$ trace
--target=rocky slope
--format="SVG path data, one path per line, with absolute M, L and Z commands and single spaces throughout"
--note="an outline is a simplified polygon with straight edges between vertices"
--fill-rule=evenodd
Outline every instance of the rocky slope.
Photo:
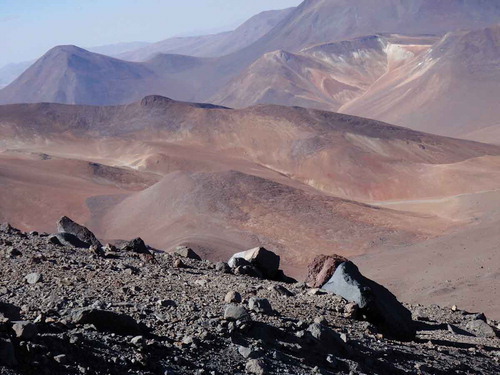
M 412 312 L 417 335 L 414 340 L 404 342 L 388 339 L 341 297 L 309 288 L 303 283 L 288 284 L 235 274 L 224 265 L 186 258 L 141 247 L 122 246 L 121 250 L 108 246 L 102 252 L 65 245 L 55 245 L 53 237 L 43 233 L 22 233 L 4 224 L 0 231 L 0 250 L 3 258 L 0 266 L 0 373 L 10 375 L 32 373 L 61 374 L 119 374 L 129 371 L 139 374 L 363 374 L 468 374 L 472 373 L 495 374 L 499 371 L 500 343 L 493 328 L 499 323 L 487 319 L 480 314 L 435 306 L 408 306 Z M 192 256 L 190 252 L 179 251 L 182 255 Z M 144 254 L 153 250 L 155 255 Z

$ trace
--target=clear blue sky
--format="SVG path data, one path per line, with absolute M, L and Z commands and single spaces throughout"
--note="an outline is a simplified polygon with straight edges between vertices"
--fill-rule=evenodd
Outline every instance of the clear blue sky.
M 173 36 L 227 30 L 232 28 L 260 11 L 272 9 L 281 9 L 298 5 L 302 0 L 0 0 L 0 66 L 13 62 L 17 62 L 36 58 L 55 45 L 70 44 L 86 47 L 133 41 L 144 41 L 153 42 Z

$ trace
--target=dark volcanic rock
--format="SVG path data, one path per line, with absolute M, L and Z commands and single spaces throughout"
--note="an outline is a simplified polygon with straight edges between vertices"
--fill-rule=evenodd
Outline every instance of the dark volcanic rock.
M 57 223 L 57 229 L 59 233 L 65 233 L 63 232 L 69 233 L 75 236 L 80 240 L 90 245 L 94 245 L 100 247 L 102 246 L 100 242 L 92 232 L 87 228 L 75 222 L 69 218 L 64 215 Z
M 268 300 L 264 298 L 251 297 L 249 300 L 248 305 L 249 305 L 249 309 L 256 312 L 267 314 L 271 314 L 273 311 L 271 306 Z
M 309 264 L 307 276 L 305 281 L 310 287 L 315 288 L 319 288 L 323 286 L 333 275 L 338 266 L 343 263 L 349 260 L 339 255 L 333 254 L 335 255 L 320 255 L 314 258 L 314 260 Z
M 231 258 L 228 263 L 233 269 L 237 261 L 234 259 L 242 258 L 249 262 L 261 272 L 265 278 L 271 279 L 275 279 L 278 273 L 280 262 L 280 257 L 274 253 L 262 247 L 259 247 L 235 254 Z
M 224 319 L 229 320 L 237 321 L 238 320 L 247 320 L 251 319 L 246 309 L 242 306 L 240 305 L 230 304 L 225 307 L 224 314 Z
M 122 246 L 122 250 L 129 251 L 140 254 L 151 254 L 151 253 L 146 245 L 143 240 L 139 237 L 134 239 Z
M 192 259 L 201 261 L 202 260 L 200 256 L 193 250 L 190 248 L 186 246 L 179 246 L 175 249 L 174 253 L 182 257 Z
M 332 329 L 322 324 L 317 323 L 313 323 L 307 328 L 307 332 L 311 335 L 311 337 L 318 341 L 326 352 L 333 353 L 338 353 L 344 349 L 344 343 L 341 338 L 339 334 Z
M 71 317 L 71 321 L 76 324 L 92 324 L 100 331 L 105 331 L 123 335 L 139 335 L 144 332 L 140 325 L 131 317 L 124 314 L 120 314 L 110 311 L 95 309 L 80 309 L 72 312 Z
M 495 330 L 489 325 L 484 321 L 480 319 L 477 319 L 467 323 L 466 328 L 468 330 L 480 337 L 485 337 L 494 338 L 497 336 Z
M 331 278 L 323 287 L 326 291 L 343 297 L 348 301 L 356 303 L 360 308 L 362 314 L 366 315 L 368 320 L 374 324 L 387 335 L 394 338 L 402 340 L 411 340 L 415 338 L 416 331 L 412 319 L 411 312 L 403 306 L 389 290 L 362 275 L 356 265 L 350 261 L 340 264 Z

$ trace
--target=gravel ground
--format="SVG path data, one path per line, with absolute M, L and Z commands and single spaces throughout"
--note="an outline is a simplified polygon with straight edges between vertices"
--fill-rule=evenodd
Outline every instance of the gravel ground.
M 412 312 L 418 331 L 416 340 L 409 342 L 387 340 L 372 323 L 352 318 L 347 300 L 307 287 L 303 282 L 288 284 L 223 272 L 208 260 L 197 261 L 158 251 L 152 256 L 121 250 L 108 249 L 104 254 L 90 250 L 52 244 L 48 234 L 24 233 L 3 225 L 0 231 L 0 374 L 335 374 L 500 374 L 500 341 L 497 337 L 498 322 L 492 321 L 480 314 L 436 306 L 407 306 Z

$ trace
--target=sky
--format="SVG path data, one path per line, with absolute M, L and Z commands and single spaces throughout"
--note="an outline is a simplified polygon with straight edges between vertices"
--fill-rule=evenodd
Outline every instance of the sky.
M 0 67 L 10 62 L 20 62 L 37 58 L 56 45 L 73 44 L 82 47 L 90 47 L 125 42 L 139 41 L 154 42 L 174 36 L 211 33 L 233 29 L 250 17 L 264 10 L 288 8 L 300 4 L 302 0 L 0 0 Z

